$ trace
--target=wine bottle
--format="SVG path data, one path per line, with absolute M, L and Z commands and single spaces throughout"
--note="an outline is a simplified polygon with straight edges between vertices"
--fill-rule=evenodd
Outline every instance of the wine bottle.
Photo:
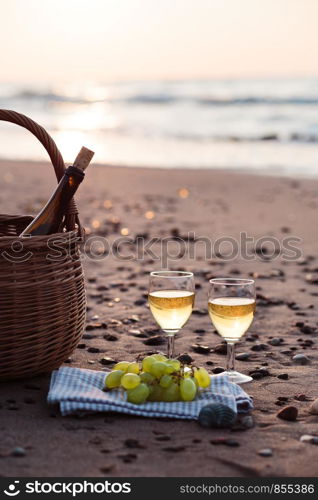
M 76 158 L 74 164 L 67 168 L 56 189 L 49 200 L 38 215 L 35 218 L 20 235 L 20 237 L 43 235 L 47 235 L 59 232 L 64 216 L 70 201 L 77 190 L 85 175 L 84 171 L 89 164 L 94 154 L 95 153 L 83 147 Z

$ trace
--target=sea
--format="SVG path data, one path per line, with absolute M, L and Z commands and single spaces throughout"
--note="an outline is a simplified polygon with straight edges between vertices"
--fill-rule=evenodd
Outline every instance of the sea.
M 195 80 L 163 81 L 143 81 L 108 83 L 91 83 L 52 85 L 32 85 L 0 84 L 0 108 L 12 109 L 28 115 L 46 128 L 52 136 L 67 162 L 71 164 L 82 144 L 96 151 L 95 161 L 102 164 L 136 167 L 227 169 L 296 177 L 316 177 L 318 173 L 318 78 Z M 19 127 L 1 121 L 0 126 L 0 159 L 42 160 L 47 158 L 45 151 L 32 135 Z

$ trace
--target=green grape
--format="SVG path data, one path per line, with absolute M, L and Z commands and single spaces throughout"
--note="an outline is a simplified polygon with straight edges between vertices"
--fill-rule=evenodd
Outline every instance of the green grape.
M 124 374 L 121 380 L 121 385 L 126 389 L 132 389 L 136 387 L 140 384 L 140 376 L 134 373 L 127 373 L 125 374 Z
M 196 369 L 194 373 L 195 380 L 196 380 L 200 388 L 205 388 L 209 387 L 211 382 L 209 374 L 205 368 L 201 367 L 201 368 Z
M 154 376 L 147 372 L 143 372 L 140 374 L 140 378 L 143 383 L 150 384 L 153 382 L 154 382 L 155 378 Z
M 123 370 L 125 373 L 127 369 L 130 364 L 130 362 L 124 361 L 120 362 L 119 362 L 114 366 L 113 370 Z
M 122 370 L 112 370 L 107 376 L 105 382 L 105 386 L 110 389 L 119 387 L 121 383 L 121 379 L 124 374 L 124 371 Z
M 150 372 L 153 375 L 158 378 L 159 378 L 165 373 L 167 365 L 166 364 L 166 363 L 159 361 L 155 361 L 151 367 Z
M 170 402 L 179 401 L 180 397 L 180 392 L 179 385 L 175 382 L 173 382 L 170 386 L 164 389 L 163 388 L 162 400 L 166 402 Z
M 167 357 L 161 354 L 154 354 L 150 356 L 157 361 L 165 362 L 167 361 Z
M 126 373 L 131 373 L 138 374 L 140 370 L 139 368 L 139 364 L 136 362 L 132 362 L 131 364 L 130 362 L 126 370 Z
M 148 397 L 148 401 L 154 402 L 157 401 L 162 401 L 163 393 L 163 388 L 158 385 L 152 385 L 154 386 L 150 386 L 150 393 Z
M 145 402 L 150 392 L 149 387 L 144 383 L 142 383 L 133 389 L 127 391 L 127 400 L 132 403 L 136 404 L 140 404 Z
M 169 375 L 168 374 L 164 374 L 161 378 L 159 384 L 162 388 L 166 388 L 170 386 L 173 382 L 173 378 Z
M 192 378 L 187 378 L 180 381 L 180 391 L 181 397 L 183 401 L 191 401 L 195 398 L 197 390 L 196 384 L 195 383 Z
M 156 360 L 151 356 L 148 356 L 144 358 L 142 362 L 142 368 L 144 372 L 148 372 L 149 373 L 151 369 L 151 367 Z
M 179 371 L 181 367 L 181 364 L 179 360 L 174 359 L 170 359 L 169 361 L 168 359 L 168 363 L 174 367 L 175 371 Z

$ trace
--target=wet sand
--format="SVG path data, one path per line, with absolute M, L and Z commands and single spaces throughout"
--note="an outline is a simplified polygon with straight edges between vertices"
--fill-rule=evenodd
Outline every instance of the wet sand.
M 82 340 L 68 362 L 68 366 L 105 369 L 100 360 L 106 356 L 114 360 L 133 359 L 141 352 L 165 349 L 165 342 L 157 328 L 147 306 L 146 297 L 149 271 L 163 268 L 192 270 L 195 274 L 197 290 L 194 313 L 176 340 L 177 353 L 188 353 L 211 373 L 225 367 L 226 357 L 222 352 L 221 339 L 214 331 L 207 313 L 208 279 L 215 276 L 255 276 L 258 296 L 256 317 L 247 335 L 237 347 L 237 353 L 247 353 L 247 361 L 237 361 L 237 368 L 245 373 L 254 373 L 255 380 L 243 387 L 254 397 L 254 428 L 238 426 L 232 430 L 205 430 L 193 421 L 164 420 L 101 414 L 79 419 L 75 417 L 61 418 L 57 407 L 48 407 L 46 403 L 50 375 L 0 384 L 0 476 L 132 476 L 248 476 L 316 476 L 318 471 L 316 445 L 299 441 L 302 435 L 318 433 L 318 417 L 309 413 L 310 403 L 318 396 L 317 373 L 318 358 L 317 351 L 317 239 L 318 181 L 285 179 L 218 171 L 128 169 L 96 166 L 90 168 L 77 197 L 83 224 L 89 229 L 84 261 L 88 300 L 87 329 Z M 0 162 L 0 200 L 2 213 L 36 214 L 54 187 L 54 178 L 49 165 L 23 162 Z M 153 254 L 142 255 L 142 250 L 129 242 L 119 248 L 129 259 L 103 255 L 103 249 L 123 235 L 135 240 L 138 235 L 148 242 L 154 237 L 167 238 L 170 257 L 160 260 L 160 244 L 152 245 Z M 231 258 L 224 256 L 243 232 L 255 240 L 248 243 L 248 257 L 239 256 L 235 249 Z M 288 405 L 298 408 L 297 421 L 288 421 L 277 418 L 277 412 Z M 204 255 L 207 241 L 193 242 L 194 237 L 213 239 L 216 256 Z M 217 445 L 210 442 L 221 437 L 237 441 L 236 446 Z M 290 254 L 286 244 L 296 246 L 296 259 L 286 260 Z M 297 353 L 307 357 L 304 365 L 297 364 L 293 358 Z M 16 447 L 24 448 L 26 456 L 18 457 L 12 454 Z M 177 238 L 189 234 L 191 240 L 181 245 Z M 264 457 L 258 453 L 267 448 L 272 449 L 272 456 Z M 262 253 L 255 247 L 257 239 L 266 250 Z M 92 244 L 91 236 L 99 236 L 100 243 Z M 232 238 L 228 244 L 221 237 Z M 292 242 L 286 238 L 300 238 Z M 276 254 L 271 257 L 274 245 Z

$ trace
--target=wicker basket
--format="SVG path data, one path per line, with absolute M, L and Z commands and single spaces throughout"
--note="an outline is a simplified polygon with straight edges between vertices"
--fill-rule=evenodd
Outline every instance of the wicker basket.
M 86 311 L 86 302 L 83 273 L 78 245 L 82 232 L 75 203 L 73 200 L 64 221 L 64 233 L 47 236 L 36 236 L 22 240 L 17 237 L 33 218 L 29 216 L 0 215 L 0 381 L 37 375 L 57 368 L 68 358 L 80 340 L 84 327 Z M 65 169 L 63 159 L 53 140 L 44 129 L 28 117 L 12 111 L 0 110 L 0 120 L 8 121 L 26 128 L 38 138 L 48 152 L 58 180 L 62 177 Z

